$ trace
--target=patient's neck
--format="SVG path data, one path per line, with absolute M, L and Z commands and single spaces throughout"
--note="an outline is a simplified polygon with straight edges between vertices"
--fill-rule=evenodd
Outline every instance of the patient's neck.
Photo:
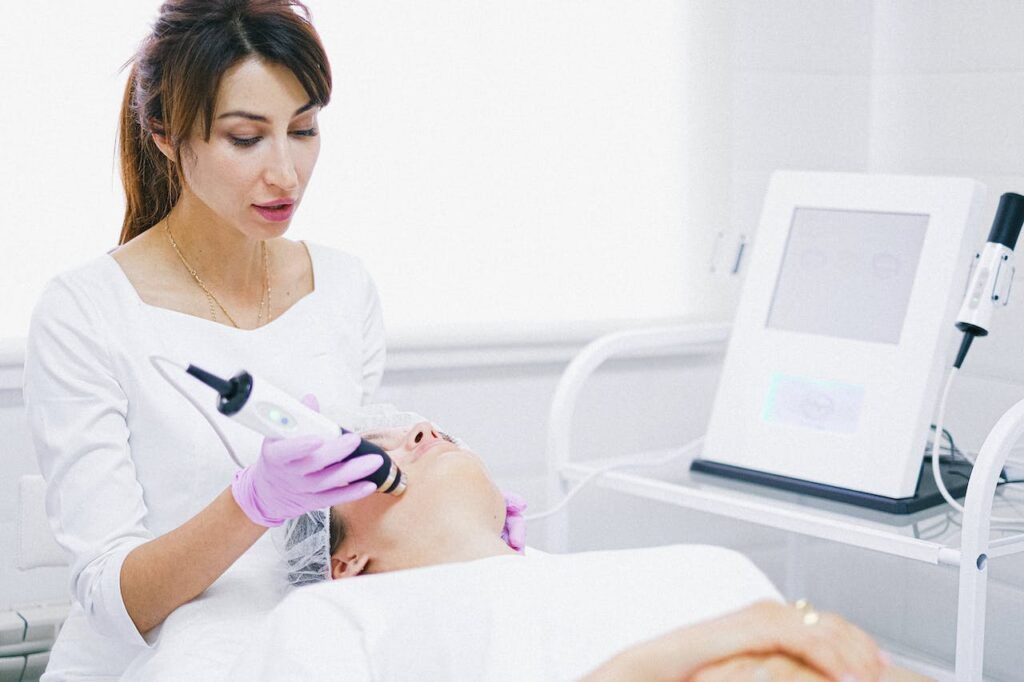
M 501 537 L 501 529 L 504 523 L 504 508 L 500 519 L 494 518 L 481 519 L 479 515 L 467 515 L 455 510 L 423 523 L 413 537 L 404 539 L 401 544 L 381 557 L 376 566 L 371 566 L 369 572 L 380 572 L 416 568 L 439 564 L 463 562 L 517 553 L 508 546 Z
M 475 533 L 461 536 L 448 535 L 438 539 L 438 543 L 426 549 L 420 556 L 421 562 L 419 566 L 470 561 L 498 556 L 517 554 L 501 538 L 490 534 Z

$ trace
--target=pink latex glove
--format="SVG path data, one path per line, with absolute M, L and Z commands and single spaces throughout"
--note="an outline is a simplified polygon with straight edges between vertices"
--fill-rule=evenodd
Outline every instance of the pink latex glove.
M 521 497 L 513 493 L 503 493 L 506 504 L 506 518 L 501 537 L 509 547 L 522 555 L 525 546 L 526 522 L 521 513 L 528 507 L 526 501 Z
M 257 461 L 236 473 L 231 486 L 233 496 L 245 514 L 256 524 L 268 527 L 279 526 L 286 520 L 297 517 L 307 512 L 353 501 L 368 496 L 376 490 L 375 483 L 360 480 L 380 467 L 384 460 L 378 455 L 368 455 L 342 461 L 358 447 L 361 438 L 352 432 L 330 440 L 307 436 L 283 439 L 265 438 Z M 301 402 L 313 409 L 319 409 L 315 397 L 309 394 Z

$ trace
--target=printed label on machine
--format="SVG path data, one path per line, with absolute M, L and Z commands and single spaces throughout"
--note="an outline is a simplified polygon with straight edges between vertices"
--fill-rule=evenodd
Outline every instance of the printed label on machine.
M 810 379 L 779 374 L 774 374 L 771 379 L 764 406 L 763 419 L 768 422 L 811 428 L 838 433 L 857 433 L 864 398 L 864 387 L 831 381 Z

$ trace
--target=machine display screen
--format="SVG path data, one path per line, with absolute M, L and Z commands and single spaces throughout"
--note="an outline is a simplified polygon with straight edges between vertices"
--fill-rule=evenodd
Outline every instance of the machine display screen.
M 767 319 L 767 327 L 788 331 L 891 344 L 899 342 L 929 220 L 929 215 L 811 208 L 795 208 L 778 279 Z

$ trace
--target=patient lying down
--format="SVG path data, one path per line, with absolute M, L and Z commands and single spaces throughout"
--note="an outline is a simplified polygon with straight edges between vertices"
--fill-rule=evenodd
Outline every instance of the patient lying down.
M 477 456 L 441 437 L 426 421 L 408 430 L 363 435 L 386 449 L 406 474 L 409 487 L 403 496 L 374 495 L 330 510 L 329 567 L 318 568 L 336 580 L 295 591 L 272 612 L 233 671 L 232 679 L 461 680 L 637 680 L 847 680 L 910 679 L 886 664 L 870 637 L 840 618 L 782 604 L 774 587 L 746 558 L 729 550 L 704 546 L 676 546 L 636 550 L 555 555 L 529 550 L 521 557 L 500 538 L 505 516 L 505 501 Z

